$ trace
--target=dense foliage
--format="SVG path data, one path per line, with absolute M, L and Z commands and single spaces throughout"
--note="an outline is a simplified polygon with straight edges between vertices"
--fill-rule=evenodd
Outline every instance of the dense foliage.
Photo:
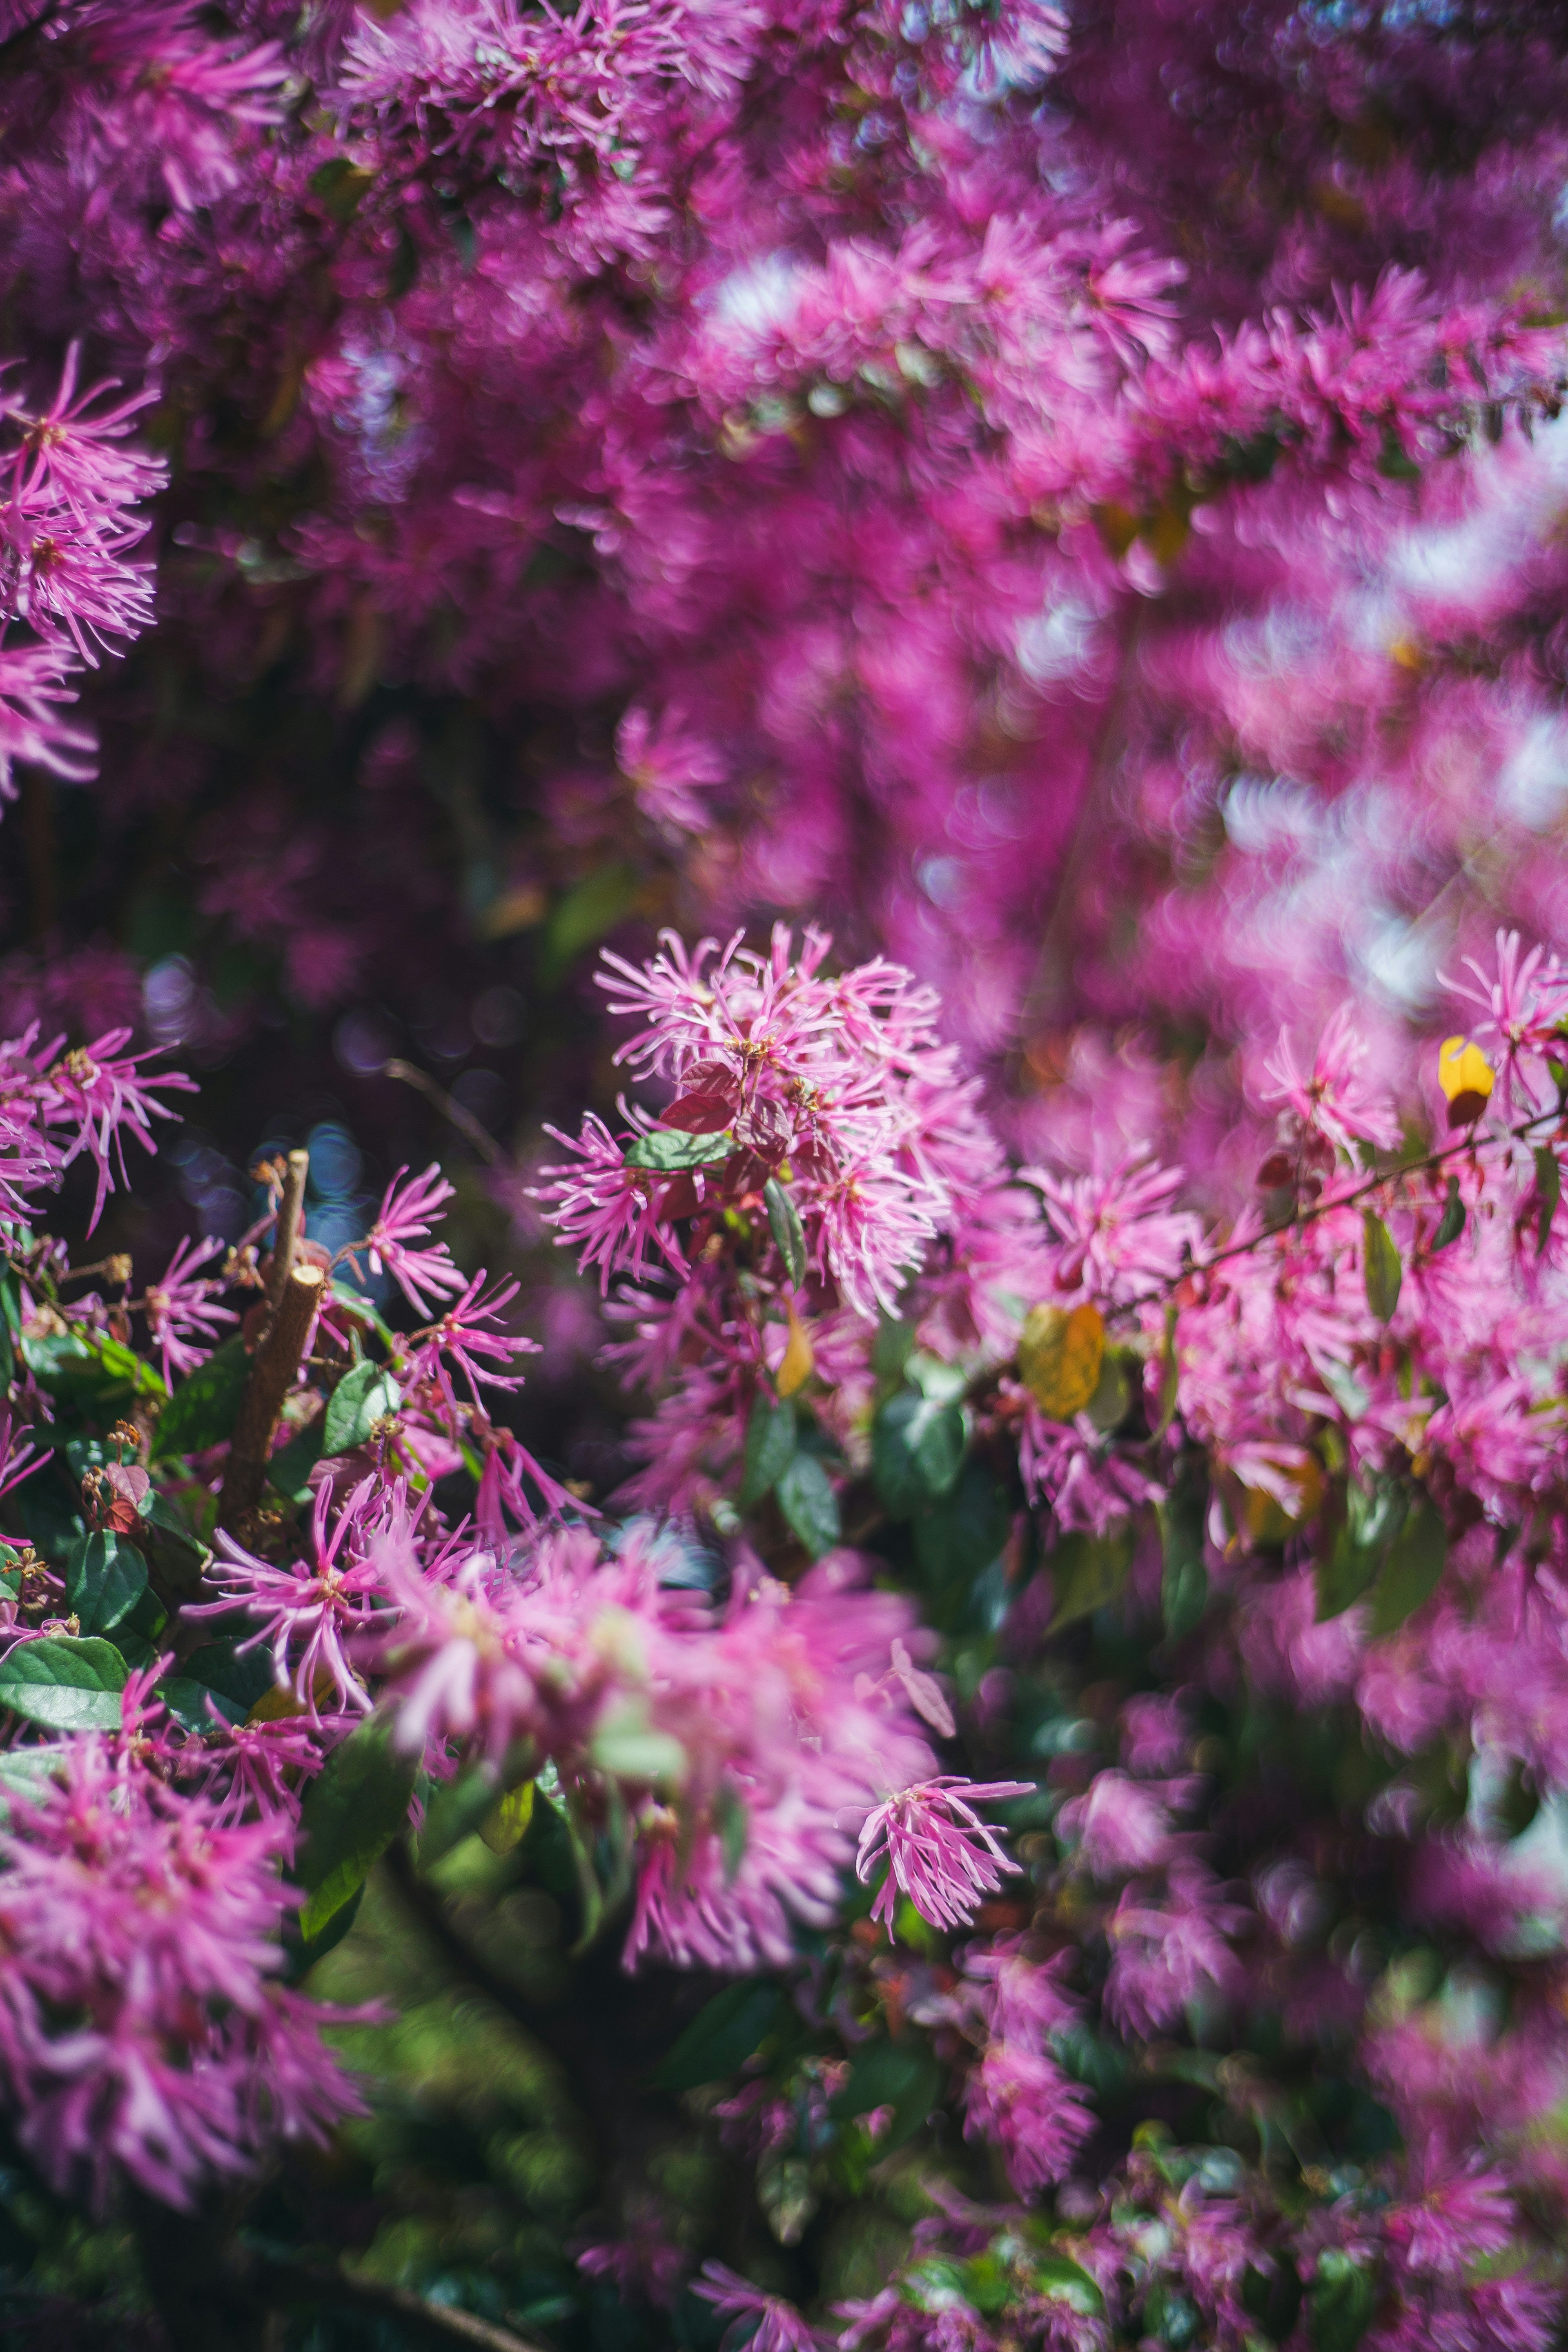
M 22 2343 L 343 2352 L 442 2342 L 580 2352 L 971 2352 L 1544 2351 L 1563 2331 L 1568 2157 L 1568 942 L 1561 454 L 1568 31 L 1556 8 L 1006 0 L 13 0 L 0 6 L 0 782 L 7 942 L 0 971 L 0 2315 Z

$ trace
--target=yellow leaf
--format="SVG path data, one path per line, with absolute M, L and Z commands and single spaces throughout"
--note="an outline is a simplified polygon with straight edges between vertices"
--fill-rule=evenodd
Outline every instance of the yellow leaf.
M 270 1685 L 254 1704 L 246 1719 L 250 1724 L 286 1720 L 308 1712 L 306 1703 L 298 1696 L 291 1684 Z M 337 1685 L 330 1671 L 320 1669 L 312 1687 L 318 1710 L 336 1697 Z
M 780 1399 L 786 1399 L 796 1393 L 811 1375 L 815 1362 L 814 1349 L 806 1328 L 799 1319 L 792 1304 L 786 1301 L 789 1332 L 788 1341 L 776 1375 L 775 1387 Z
M 1446 1040 L 1439 1049 L 1438 1068 L 1439 1082 L 1449 1106 L 1450 1125 L 1464 1125 L 1479 1117 L 1494 1087 L 1494 1072 L 1479 1046 L 1459 1035 Z
M 1256 1545 L 1281 1545 L 1298 1527 L 1317 1517 L 1322 1502 L 1322 1474 L 1315 1459 L 1309 1457 L 1300 1464 L 1288 1466 L 1285 1473 L 1297 1493 L 1289 1503 L 1260 1487 L 1243 1488 L 1243 1509 L 1247 1532 Z
M 534 1805 L 535 1783 L 529 1780 L 505 1794 L 483 1822 L 479 1834 L 492 1853 L 503 1854 L 510 1851 L 521 1841 L 530 1824 Z
M 1069 1311 L 1051 1306 L 1036 1306 L 1026 1318 L 1018 1348 L 1019 1374 L 1045 1413 L 1054 1420 L 1068 1421 L 1089 1404 L 1099 1386 L 1104 1352 L 1104 1325 L 1099 1308 L 1087 1302 Z

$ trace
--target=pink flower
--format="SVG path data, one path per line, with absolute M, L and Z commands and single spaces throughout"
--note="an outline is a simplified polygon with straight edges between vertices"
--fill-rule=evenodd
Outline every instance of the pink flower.
M 359 2102 L 316 2036 L 320 2015 L 305 1999 L 268 1984 L 282 1961 L 277 1931 L 288 1896 L 277 1871 L 289 1832 L 279 1818 L 222 1828 L 205 1799 L 176 1793 L 152 1773 L 114 1761 L 109 1744 L 85 1739 L 60 1747 L 55 1773 L 25 1800 L 14 1795 L 0 1839 L 0 2065 L 23 2145 L 57 2189 L 85 2189 L 101 2204 L 117 2172 L 172 2204 L 189 2207 L 204 2177 L 246 2172 L 269 2136 L 317 2137 Z
M 966 1924 L 981 1897 L 998 1891 L 1004 1874 L 1019 1867 L 1005 1855 L 994 1833 L 980 1821 L 973 1804 L 1033 1794 L 1033 1784 L 1019 1782 L 972 1783 L 949 1774 L 910 1787 L 876 1807 L 862 1824 L 856 1861 L 857 1875 L 866 1885 L 884 1860 L 888 1873 L 872 1908 L 871 1918 L 892 1925 L 899 1895 L 906 1894 L 917 1911 L 931 1924 L 951 1928 Z
M 213 1303 L 226 1286 L 220 1281 L 198 1279 L 196 1270 L 226 1249 L 220 1236 L 210 1236 L 198 1243 L 181 1240 L 162 1279 L 148 1286 L 142 1301 L 151 1341 L 159 1349 L 165 1384 L 173 1385 L 174 1374 L 186 1375 L 210 1353 L 222 1326 L 238 1319 L 234 1311 Z
M 390 1272 L 416 1312 L 429 1316 L 439 1299 L 464 1289 L 464 1276 L 452 1260 L 444 1241 L 428 1247 L 409 1247 L 410 1243 L 423 1243 L 455 1192 L 434 1161 L 421 1175 L 403 1183 L 407 1168 L 400 1168 L 386 1189 L 380 1209 L 363 1244 L 374 1273 Z
M 1269 1083 L 1260 1090 L 1263 1101 L 1281 1103 L 1299 1124 L 1302 1136 L 1321 1135 L 1339 1151 L 1352 1157 L 1354 1139 L 1363 1139 L 1388 1150 L 1400 1141 L 1400 1123 L 1384 1093 L 1370 1085 L 1362 1074 L 1369 1048 L 1350 1008 L 1342 1004 L 1330 1017 L 1310 1067 L 1303 1067 L 1285 1030 L 1265 1066 Z
M 721 2341 L 727 2352 L 736 2352 L 742 2340 L 758 2352 L 820 2352 L 829 2340 L 822 2332 L 811 2327 L 789 2302 L 764 2294 L 721 2263 L 710 2259 L 691 2290 L 733 2322 Z M 748 2331 L 744 2323 L 754 2319 L 754 2326 Z
M 318 1487 L 312 1512 L 310 1558 L 278 1566 L 245 1551 L 225 1529 L 217 1535 L 218 1556 L 207 1571 L 210 1581 L 227 1591 L 220 1601 L 186 1606 L 184 1615 L 196 1621 L 242 1612 L 260 1621 L 258 1631 L 238 1644 L 241 1652 L 269 1642 L 277 1685 L 290 1690 L 314 1717 L 319 1711 L 323 1682 L 330 1683 L 341 1709 L 363 1712 L 374 1704 L 350 1657 L 354 1639 L 376 1622 L 387 1592 L 376 1546 L 371 1545 L 366 1526 L 379 1501 L 374 1480 L 364 1480 L 333 1517 L 334 1496 L 331 1484 Z

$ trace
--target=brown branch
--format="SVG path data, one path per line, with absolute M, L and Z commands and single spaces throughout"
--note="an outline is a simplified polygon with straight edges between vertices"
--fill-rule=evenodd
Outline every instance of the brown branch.
M 262 2294 L 273 2307 L 287 2303 L 331 2302 L 365 2312 L 395 2318 L 435 2346 L 466 2345 L 481 2352 L 542 2352 L 541 2347 L 505 2326 L 454 2306 L 432 2303 L 413 2291 L 325 2266 L 269 2261 L 259 2283 Z
M 288 1154 L 286 1178 L 276 1223 L 268 1292 L 273 1314 L 277 1312 L 294 1261 L 302 1217 L 304 1195 L 309 1168 L 309 1152 L 298 1149 Z
M 324 1269 L 312 1264 L 293 1266 L 270 1325 L 253 1359 L 230 1449 L 218 1514 L 218 1524 L 232 1529 L 260 1500 L 274 1437 L 284 1402 L 298 1374 L 311 1324 L 320 1307 L 327 1276 Z

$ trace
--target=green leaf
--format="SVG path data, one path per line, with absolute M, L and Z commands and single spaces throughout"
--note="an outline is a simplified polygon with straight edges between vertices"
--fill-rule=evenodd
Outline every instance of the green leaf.
M 159 1418 L 151 1450 L 154 1459 L 201 1453 L 231 1438 L 252 1362 L 241 1336 L 234 1334 L 175 1389 Z
M 774 1402 L 763 1390 L 758 1391 L 748 1417 L 744 1445 L 742 1482 L 738 1500 L 742 1511 L 752 1509 L 774 1486 L 796 1451 L 796 1422 L 794 1405 L 786 1401 Z
M 1011 1533 L 1013 1516 L 1007 1496 L 985 1463 L 973 1458 L 966 1463 L 956 1487 L 942 1501 L 917 1513 L 912 1521 L 915 1558 L 922 1580 L 945 1605 L 967 1599 L 974 1583 L 998 1559 Z
M 1310 2338 L 1314 2352 L 1355 2352 L 1370 2324 L 1376 2301 L 1376 2287 L 1373 2273 L 1359 2267 L 1342 2250 L 1329 2248 L 1319 2254 L 1315 2277 L 1308 2295 Z
M 1391 1546 L 1376 1583 L 1373 1597 L 1371 1631 L 1375 1639 L 1394 1632 L 1431 1596 L 1442 1576 L 1447 1554 L 1447 1533 L 1442 1516 L 1429 1501 L 1420 1503 Z
M 1162 1603 L 1167 1635 L 1173 1641 L 1182 1641 L 1197 1627 L 1207 1603 L 1208 1589 L 1205 1549 L 1206 1502 L 1200 1489 L 1173 1493 L 1171 1500 L 1157 1508 L 1163 1548 Z
M 559 980 L 577 955 L 606 935 L 629 911 L 641 882 L 637 867 L 629 865 L 613 865 L 588 875 L 566 891 L 552 908 L 545 929 L 542 958 L 544 978 L 550 984 Z
M 377 1422 L 398 1412 L 402 1400 L 396 1382 L 384 1365 L 365 1360 L 353 1366 L 342 1378 L 328 1401 L 322 1424 L 321 1452 L 322 1456 L 339 1456 L 368 1443 Z
M 311 194 L 318 197 L 332 219 L 340 225 L 346 225 L 353 219 L 366 191 L 374 183 L 374 174 L 343 155 L 329 159 L 310 175 L 308 185 Z
M 1326 1357 L 1317 1362 L 1317 1369 L 1325 1387 L 1348 1421 L 1354 1423 L 1365 1414 L 1370 1402 L 1369 1393 L 1349 1367 Z
M 83 1405 L 100 1404 L 114 1398 L 138 1394 L 161 1398 L 166 1394 L 161 1376 L 121 1344 L 107 1335 L 86 1336 L 73 1329 L 61 1332 L 25 1332 L 18 1342 L 23 1360 L 40 1386 L 53 1395 L 72 1398 Z
M 1335 1533 L 1330 1552 L 1316 1564 L 1317 1622 L 1323 1622 L 1340 1614 L 1368 1591 L 1384 1564 L 1389 1547 L 1404 1524 L 1408 1507 L 1407 1491 L 1394 1480 L 1373 1476 L 1367 1484 L 1352 1482 L 1346 1493 L 1346 1516 Z
M 665 1173 L 679 1172 L 724 1161 L 736 1148 L 733 1134 L 727 1130 L 716 1134 L 700 1135 L 664 1128 L 636 1138 L 626 1151 L 625 1163 L 629 1168 Z
M 801 1543 L 814 1559 L 819 1559 L 840 1540 L 841 1522 L 838 1500 L 821 1461 L 812 1454 L 796 1451 L 775 1484 L 777 1497 L 785 1520 Z
M 172 1676 L 157 1686 L 157 1695 L 178 1722 L 188 1731 L 205 1733 L 215 1728 L 210 1700 L 219 1717 L 232 1724 L 243 1723 L 249 1709 L 226 1697 L 197 1679 L 188 1675 Z
M 1249 2263 L 1244 2273 L 1241 2292 L 1242 2305 L 1267 2336 L 1280 2344 L 1294 2331 L 1302 2301 L 1301 2282 L 1289 2253 L 1282 2248 L 1275 2248 L 1269 2257 L 1267 2270 Z
M 872 1438 L 873 1471 L 879 1496 L 891 1516 L 906 1518 L 929 1503 L 942 1500 L 955 1486 L 963 1463 L 968 1429 L 961 1406 L 938 1402 L 907 1389 L 891 1398 L 876 1417 Z
M 275 1684 L 270 1654 L 264 1644 L 241 1649 L 239 1636 L 205 1643 L 191 1654 L 184 1663 L 183 1675 L 209 1688 L 228 1706 L 237 1706 L 242 1718 Z
M 781 2003 L 778 1986 L 766 1980 L 742 1979 L 717 1994 L 681 2033 L 652 2077 L 652 2087 L 670 2093 L 688 2090 L 731 2076 L 753 2054 L 773 2027 Z
M 1103 2318 L 1105 2306 L 1100 2291 L 1090 2275 L 1068 2257 L 1055 2253 L 1047 2253 L 1032 2257 L 1028 2267 L 1037 2292 L 1068 2304 L 1080 2316 Z
M 1536 1147 L 1533 1154 L 1539 1203 L 1538 1224 L 1538 1253 L 1544 1253 L 1553 1220 L 1561 1197 L 1562 1183 L 1560 1164 L 1554 1150 L 1550 1145 Z
M 268 1466 L 268 1477 L 275 1491 L 286 1500 L 300 1507 L 309 1503 L 313 1496 L 309 1475 L 322 1456 L 325 1430 L 325 1414 L 318 1414 L 272 1455 Z
M 309 1944 L 359 1889 L 375 1863 L 405 1824 L 416 1775 L 416 1759 L 394 1748 L 394 1720 L 377 1716 L 362 1725 L 331 1756 L 306 1792 L 300 1817 L 303 1844 L 297 1873 L 308 1896 L 297 1921 L 301 1940 Z
M 597 1725 L 589 1746 L 590 1759 L 599 1770 L 615 1778 L 667 1789 L 679 1786 L 688 1772 L 688 1757 L 679 1740 L 650 1723 L 645 1702 L 630 1698 L 611 1710 Z
M 26 1534 L 53 1568 L 62 1569 L 72 1545 L 87 1531 L 79 1499 L 60 1475 L 57 1463 L 46 1465 L 22 1486 L 16 1496 L 16 1503 Z
M 1431 1245 L 1434 1252 L 1446 1248 L 1461 1234 L 1465 1226 L 1467 1214 L 1458 1179 L 1451 1175 L 1448 1180 L 1444 1209 Z
M 120 1696 L 127 1678 L 126 1663 L 116 1647 L 102 1638 L 79 1639 L 68 1636 L 46 1636 L 15 1645 L 0 1662 L 0 1705 L 55 1731 L 118 1730 L 121 1725 Z
M 829 2103 L 829 2114 L 837 2120 L 845 2120 L 887 2105 L 894 2109 L 890 2123 L 877 2143 L 879 2158 L 901 2145 L 921 2128 L 940 2097 L 945 2070 L 924 2042 L 881 2040 L 866 2046 L 856 2061 L 847 2084 Z
M 792 1197 L 775 1176 L 768 1180 L 763 1188 L 763 1197 L 773 1237 L 784 1259 L 792 1282 L 798 1288 L 805 1283 L 807 1265 L 804 1231 L 799 1214 Z
M 67 1608 L 77 1617 L 84 1633 L 109 1632 L 131 1613 L 148 1587 L 148 1569 L 143 1554 L 122 1537 L 105 1530 L 89 1534 L 72 1549 L 66 1566 Z
M 137 1508 L 144 1533 L 142 1540 L 154 1550 L 160 1576 L 170 1585 L 195 1587 L 213 1555 L 210 1548 L 191 1531 L 181 1514 L 163 1495 L 150 1486 Z
M 484 1843 L 495 1854 L 503 1855 L 512 1851 L 524 1838 L 531 1821 L 536 1791 L 533 1780 L 528 1780 L 502 1794 L 480 1826 L 479 1833 Z
M 1047 1631 L 1053 1633 L 1111 1602 L 1120 1596 L 1131 1567 L 1132 1546 L 1131 1531 L 1123 1530 L 1103 1538 L 1077 1534 L 1063 1538 L 1047 1562 L 1051 1576 L 1055 1611 Z
M 437 1788 L 429 1801 L 418 1841 L 418 1862 L 421 1871 L 427 1869 L 468 1836 L 478 1832 L 502 1795 L 502 1778 L 495 1764 L 482 1760 Z
M 1402 1284 L 1402 1266 L 1397 1249 L 1384 1223 L 1373 1210 L 1363 1211 L 1363 1280 L 1368 1307 L 1376 1319 L 1386 1325 L 1392 1318 L 1397 1306 Z

